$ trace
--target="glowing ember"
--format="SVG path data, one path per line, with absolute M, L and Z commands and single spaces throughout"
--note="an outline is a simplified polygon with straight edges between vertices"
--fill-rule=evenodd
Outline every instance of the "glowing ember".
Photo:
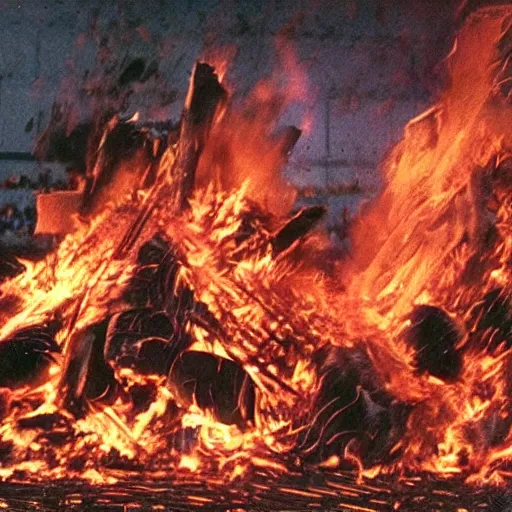
M 314 207 L 289 216 L 295 191 L 280 179 L 280 171 L 300 131 L 276 129 L 283 110 L 303 94 L 302 74 L 290 53 L 283 50 L 284 61 L 295 70 L 289 84 L 273 79 L 260 83 L 244 105 L 234 105 L 212 66 L 198 62 L 193 74 L 179 131 L 157 140 L 141 135 L 142 147 L 151 146 L 151 157 L 138 156 L 116 167 L 109 143 L 117 130 L 135 130 L 134 119 L 123 123 L 117 116 L 104 123 L 71 233 L 40 263 L 22 262 L 26 271 L 0 285 L 0 477 L 37 480 L 80 478 L 107 485 L 135 471 L 148 478 L 193 478 L 205 475 L 224 483 L 264 470 L 277 476 L 303 467 L 356 470 L 362 479 L 385 473 L 431 473 L 444 478 L 461 474 L 465 481 L 502 483 L 509 478 L 512 454 L 511 381 L 512 315 L 511 260 L 512 178 L 509 98 L 503 95 L 504 63 L 510 60 L 511 28 L 504 11 L 487 11 L 469 21 L 451 57 L 452 83 L 439 104 L 407 125 L 406 134 L 387 164 L 384 192 L 360 219 L 353 234 L 354 252 L 349 262 L 341 262 L 334 278 L 321 270 L 327 244 L 321 234 L 311 232 L 325 211 Z M 283 488 L 279 491 L 305 498 L 319 498 L 316 490 Z

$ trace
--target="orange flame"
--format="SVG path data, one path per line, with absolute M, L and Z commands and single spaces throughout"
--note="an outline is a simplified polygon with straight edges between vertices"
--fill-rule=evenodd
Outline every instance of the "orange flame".
M 26 272 L 1 285 L 0 344 L 9 344 L 22 328 L 56 324 L 56 344 L 61 351 L 50 363 L 41 382 L 13 386 L 1 415 L 0 440 L 11 448 L 10 461 L 0 463 L 0 479 L 8 479 L 21 472 L 31 479 L 80 477 L 97 484 L 114 483 L 121 473 L 105 469 L 112 465 L 130 469 L 142 465 L 148 477 L 217 474 L 219 482 L 228 483 L 263 468 L 276 475 L 291 471 L 300 458 L 304 436 L 315 436 L 316 423 L 329 406 L 315 410 L 324 380 L 325 360 L 337 350 L 362 353 L 372 362 L 376 380 L 389 401 L 410 408 L 401 437 L 388 450 L 391 458 L 368 467 L 360 451 L 371 432 L 347 442 L 343 448 L 315 465 L 320 468 L 355 467 L 361 478 L 386 473 L 429 472 L 443 476 L 463 473 L 469 482 L 504 482 L 512 453 L 510 406 L 512 352 L 502 344 L 490 351 L 494 332 L 478 332 L 478 302 L 500 285 L 510 296 L 510 260 L 512 248 L 510 188 L 496 184 L 492 200 L 481 191 L 510 153 L 510 106 L 496 103 L 491 94 L 490 68 L 501 33 L 503 16 L 485 12 L 462 31 L 451 59 L 452 83 L 440 103 L 408 124 L 405 135 L 385 167 L 386 184 L 383 193 L 360 219 L 353 233 L 354 255 L 336 281 L 323 274 L 303 253 L 324 254 L 318 237 L 277 254 L 272 243 L 295 199 L 295 191 L 281 176 L 289 148 L 286 133 L 278 131 L 278 121 L 288 107 L 308 95 L 304 70 L 287 44 L 278 46 L 287 81 L 279 74 L 258 83 L 245 102 L 226 104 L 217 113 L 198 166 L 196 188 L 187 210 L 177 216 L 172 208 L 173 199 L 165 197 L 155 205 L 134 246 L 118 261 L 116 250 L 151 196 L 146 189 L 133 192 L 133 176 L 148 170 L 134 157 L 121 173 L 122 194 L 107 194 L 92 218 L 76 218 L 76 227 L 44 261 L 26 264 Z M 187 289 L 195 302 L 183 320 L 178 321 L 179 305 L 165 303 L 160 312 L 189 338 L 188 350 L 203 351 L 241 366 L 254 385 L 255 413 L 244 425 L 221 423 L 209 407 L 201 408 L 195 390 L 188 404 L 165 375 L 145 373 L 105 360 L 116 386 L 74 408 L 64 400 L 67 371 L 77 370 L 76 398 L 82 394 L 94 356 L 106 358 L 105 349 L 94 355 L 94 325 L 130 310 L 124 294 L 139 268 L 137 252 L 157 233 L 169 243 L 166 256 L 175 255 L 177 268 L 172 295 Z M 422 370 L 416 364 L 420 349 L 410 342 L 416 306 L 436 306 L 456 339 L 452 348 L 461 359 L 460 371 L 453 380 Z M 330 415 L 329 422 L 359 404 L 371 411 L 371 394 L 358 382 L 353 399 Z M 177 150 L 171 145 L 163 154 L 155 173 L 168 181 Z M 143 406 L 136 406 L 136 393 L 142 389 L 149 398 Z M 347 358 L 335 368 L 340 374 L 350 370 Z M 292 495 L 313 496 L 310 491 L 285 490 Z M 324 424 L 312 446 L 317 448 L 326 429 Z M 489 208 L 495 212 L 495 224 L 485 217 Z M 493 433 L 501 427 L 505 432 L 499 440 Z M 159 265 L 147 264 L 144 272 Z

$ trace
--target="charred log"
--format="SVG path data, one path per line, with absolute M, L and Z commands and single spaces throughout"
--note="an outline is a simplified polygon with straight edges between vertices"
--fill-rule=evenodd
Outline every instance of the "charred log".
M 0 342 L 0 387 L 16 388 L 29 383 L 33 384 L 37 383 L 51 363 L 55 361 L 55 356 L 60 352 L 60 348 L 55 341 L 54 337 L 56 333 L 55 326 L 49 324 L 38 326 L 28 327 L 18 331 L 11 337 Z
M 194 188 L 196 168 L 205 144 L 216 112 L 219 107 L 226 97 L 226 92 L 219 81 L 214 68 L 205 63 L 197 62 L 193 73 L 181 122 L 179 141 L 174 161 L 169 172 L 172 177 L 172 185 L 168 186 L 164 180 L 155 184 L 144 207 L 139 214 L 121 242 L 115 256 L 120 259 L 130 249 L 142 230 L 161 197 L 170 197 L 177 214 L 185 208 Z
M 9 388 L 0 388 L 0 420 L 7 416 L 9 412 L 11 407 L 12 393 Z M 0 460 L 2 460 L 1 454 L 0 456 Z
M 313 206 L 312 207 L 304 208 L 291 219 L 274 235 L 271 241 L 274 255 L 281 253 L 293 245 L 297 241 L 306 236 L 317 224 L 324 216 L 326 212 L 325 206 Z
M 162 312 L 155 312 L 149 308 L 144 309 L 127 311 L 113 316 L 109 324 L 106 338 L 105 351 L 106 359 L 115 367 L 132 368 L 143 374 L 150 373 L 166 375 L 178 353 L 186 348 L 190 342 L 189 338 L 182 329 L 173 325 L 167 315 Z
M 302 131 L 294 126 L 286 126 L 282 131 L 280 135 L 282 141 L 281 143 L 282 153 L 285 158 L 289 157 L 293 149 L 297 143 L 300 138 Z
M 169 242 L 160 235 L 157 235 L 140 247 L 137 257 L 137 263 L 142 266 L 151 265 L 158 265 L 162 261 L 169 249 Z
M 457 325 L 447 313 L 438 307 L 423 305 L 415 308 L 410 315 L 411 324 L 404 333 L 405 340 L 416 350 L 416 365 L 418 373 L 427 373 L 442 380 L 448 381 L 456 379 L 459 375 L 462 368 L 462 359 L 461 352 L 457 347 L 462 335 Z
M 306 461 L 326 460 L 332 455 L 342 453 L 347 444 L 355 439 L 360 439 L 364 432 L 367 409 L 364 399 L 358 388 L 358 382 L 352 376 L 344 374 L 339 368 L 330 367 L 322 376 L 321 386 L 315 400 L 315 413 L 312 418 L 311 427 L 307 432 L 300 444 L 300 449 Z
M 157 236 L 141 247 L 137 260 L 139 264 L 124 295 L 128 302 L 138 308 L 144 308 L 149 307 L 156 311 L 165 311 L 172 318 L 175 325 L 182 324 L 184 320 L 183 315 L 186 311 L 192 309 L 194 302 L 192 292 L 182 286 L 177 286 L 177 279 L 180 263 L 170 242 L 159 236 Z
M 116 397 L 117 385 L 113 369 L 106 361 L 104 355 L 104 347 L 108 323 L 108 319 L 89 327 L 94 336 L 94 341 L 89 364 L 87 380 L 84 391 L 85 397 L 89 400 L 96 400 L 101 399 L 102 401 L 109 402 Z
M 0 284 L 4 281 L 12 278 L 17 276 L 25 271 L 25 266 L 21 263 L 15 257 L 8 254 L 3 254 L 5 255 L 0 256 Z
M 199 159 L 206 143 L 213 120 L 218 108 L 226 100 L 226 92 L 220 83 L 213 67 L 205 63 L 197 62 L 193 73 L 191 84 L 182 117 L 180 136 L 175 164 L 171 170 L 172 181 L 173 185 L 172 195 L 178 211 L 184 210 L 188 200 L 194 189 L 195 173 Z
M 473 329 L 474 333 L 471 337 L 471 346 L 478 344 L 477 348 L 485 349 L 490 353 L 495 353 L 499 346 L 509 349 L 512 345 L 512 301 L 503 288 L 497 288 L 486 294 L 482 301 L 475 305 L 471 313 L 473 321 Z
M 110 402 L 116 397 L 118 386 L 112 367 L 105 361 L 104 350 L 108 319 L 104 321 L 94 325 L 83 331 L 77 331 L 72 335 L 67 352 L 64 367 L 59 385 L 60 402 L 62 406 L 77 416 L 81 416 L 87 409 L 86 401 L 100 399 L 105 402 Z
M 157 391 L 156 387 L 148 384 L 145 385 L 141 384 L 135 384 L 129 388 L 129 392 L 132 404 L 133 404 L 133 410 L 131 411 L 134 416 L 141 412 L 147 410 L 150 405 L 157 397 Z
M 48 431 L 57 428 L 69 426 L 69 423 L 63 415 L 59 413 L 44 413 L 39 415 L 20 418 L 17 423 L 19 429 L 40 429 Z
M 67 352 L 59 385 L 60 397 L 60 405 L 74 414 L 78 417 L 84 416 L 86 408 L 84 392 L 87 376 L 87 372 L 94 340 L 93 334 L 85 331 L 81 331 L 74 333 L 68 344 Z
M 192 291 L 185 287 L 177 284 L 177 279 L 180 263 L 171 247 L 166 253 L 155 274 L 155 286 L 151 288 L 152 295 L 151 296 L 152 303 L 157 307 L 161 304 L 168 315 L 175 318 L 174 324 L 178 324 L 183 322 L 183 313 L 188 310 L 192 309 L 194 301 Z
M 185 326 L 191 314 L 200 310 L 206 320 L 208 315 L 202 306 L 196 303 L 192 291 L 176 283 L 180 264 L 169 242 L 160 236 L 156 236 L 140 248 L 137 259 L 139 265 L 124 296 L 136 308 L 116 315 L 112 319 L 109 326 L 105 351 L 108 360 L 113 366 L 134 368 L 143 373 L 153 373 L 167 375 L 172 364 L 178 355 L 190 345 L 190 337 L 185 330 Z
M 182 353 L 172 366 L 169 376 L 169 385 L 175 394 L 179 402 L 186 406 L 197 404 L 201 409 L 211 411 L 216 419 L 226 424 L 236 424 L 241 426 L 254 419 L 255 395 L 254 384 L 246 372 L 235 362 L 202 352 L 191 351 Z
M 321 384 L 315 398 L 315 406 L 310 421 L 311 427 L 302 438 L 300 451 L 307 460 L 325 460 L 332 455 L 341 455 L 347 446 L 357 447 L 358 455 L 363 463 L 372 464 L 378 463 L 388 457 L 390 448 L 404 430 L 408 412 L 405 407 L 394 402 L 378 381 L 369 359 L 363 352 L 331 347 L 328 352 L 323 354 L 325 358 L 321 370 Z
M 115 179 L 121 163 L 134 157 L 136 151 L 142 151 L 148 166 L 151 158 L 150 148 L 147 139 L 133 123 L 119 121 L 114 118 L 107 122 L 107 129 L 97 151 L 97 158 L 91 173 L 87 177 L 81 209 L 81 214 L 87 214 L 97 206 L 102 193 Z M 138 175 L 134 180 L 139 185 L 140 178 Z M 101 129 L 106 130 L 102 125 Z
M 110 321 L 106 337 L 105 352 L 107 360 L 114 364 L 118 364 L 122 361 L 137 360 L 140 344 L 145 339 L 155 338 L 160 340 L 164 343 L 173 335 L 173 329 L 170 323 L 165 316 L 157 313 L 157 320 L 156 325 L 161 324 L 158 328 L 153 328 L 153 324 L 154 312 L 148 308 L 143 309 L 132 310 L 114 315 Z
M 124 299 L 130 304 L 137 308 L 144 308 L 150 306 L 161 309 L 163 302 L 158 291 L 157 275 L 160 266 L 169 251 L 170 246 L 168 241 L 159 235 L 157 235 L 140 247 L 137 257 L 137 267 L 124 294 Z

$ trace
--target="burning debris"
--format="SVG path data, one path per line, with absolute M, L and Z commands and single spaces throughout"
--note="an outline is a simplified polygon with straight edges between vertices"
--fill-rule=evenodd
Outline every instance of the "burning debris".
M 510 273 L 511 166 L 506 62 L 509 56 L 510 18 L 505 9 L 482 12 L 463 29 L 453 60 L 453 83 L 438 107 L 411 123 L 387 167 L 387 185 L 371 210 L 361 216 L 353 234 L 355 249 L 351 261 L 341 262 L 335 277 L 322 273 L 325 243 L 315 228 L 326 212 L 318 206 L 289 215 L 294 193 L 278 174 L 301 133 L 293 127 L 277 131 L 277 120 L 297 91 L 263 81 L 243 106 L 236 107 L 213 66 L 198 61 L 193 72 L 181 122 L 161 136 L 115 114 L 100 121 L 89 137 L 90 151 L 82 189 L 74 193 L 75 224 L 59 227 L 59 200 L 40 206 L 40 228 L 67 234 L 55 250 L 41 262 L 4 262 L 5 278 L 0 288 L 0 476 L 4 479 L 80 478 L 106 484 L 136 472 L 148 480 L 215 474 L 224 483 L 266 471 L 277 476 L 321 468 L 357 470 L 359 476 L 426 474 L 463 477 L 468 483 L 508 481 L 512 451 L 510 356 L 512 321 Z M 490 87 L 491 75 L 499 86 Z

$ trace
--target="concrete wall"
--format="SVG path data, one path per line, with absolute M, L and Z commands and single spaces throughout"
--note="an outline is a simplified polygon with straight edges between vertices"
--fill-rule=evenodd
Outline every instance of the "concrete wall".
M 57 94 L 64 94 L 73 102 L 86 73 L 98 68 L 98 43 L 106 37 L 110 38 L 105 65 L 119 65 L 119 60 L 141 56 L 159 63 L 162 78 L 135 97 L 135 103 L 145 116 L 178 118 L 193 61 L 201 54 L 221 45 L 232 45 L 238 49 L 229 76 L 239 95 L 246 93 L 258 78 L 270 72 L 276 65 L 275 40 L 284 36 L 296 49 L 311 79 L 308 106 L 313 123 L 309 134 L 302 138 L 292 161 L 291 177 L 298 184 L 319 186 L 357 180 L 370 191 L 378 186 L 376 169 L 383 154 L 401 135 L 404 124 L 427 106 L 435 92 L 436 80 L 435 65 L 451 46 L 452 21 L 455 1 L 434 2 L 395 0 L 255 0 L 251 1 L 233 0 L 0 0 L 0 179 L 23 169 L 36 173 L 36 163 L 16 161 L 16 153 L 30 153 L 35 139 L 48 122 L 51 106 Z M 167 100 L 175 94 L 175 101 L 158 108 L 165 100 L 162 89 L 167 82 Z M 285 121 L 299 121 L 299 113 L 292 110 Z

